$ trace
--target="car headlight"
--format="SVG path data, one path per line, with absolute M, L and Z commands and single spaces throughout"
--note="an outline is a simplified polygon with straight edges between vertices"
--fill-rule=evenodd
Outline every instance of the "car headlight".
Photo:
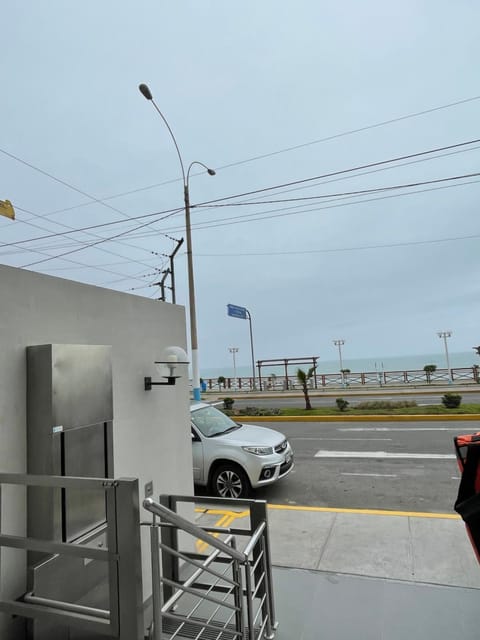
M 242 447 L 242 449 L 247 452 L 251 453 L 255 455 L 264 456 L 273 454 L 273 448 L 268 446 L 264 447 L 260 446 L 246 446 Z

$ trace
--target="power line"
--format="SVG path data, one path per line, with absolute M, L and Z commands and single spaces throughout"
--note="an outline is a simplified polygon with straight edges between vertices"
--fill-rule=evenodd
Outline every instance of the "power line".
M 263 220 L 294 215 L 327 209 L 348 206 L 397 197 L 436 190 L 462 186 L 480 182 L 480 180 L 460 184 L 448 185 L 399 194 L 395 194 L 351 202 L 347 202 L 328 206 L 284 213 L 279 213 L 272 215 L 267 212 L 262 212 L 245 216 L 238 216 L 239 219 L 235 220 L 230 219 L 226 222 L 222 223 L 217 221 L 213 224 L 208 223 L 201 225 L 196 225 L 195 229 L 203 229 L 242 223 L 254 221 L 263 221 Z M 27 267 L 46 262 L 55 259 L 59 259 L 71 254 L 88 248 L 95 247 L 101 240 L 86 246 L 78 248 L 70 251 L 22 266 Z M 123 235 L 128 234 L 150 225 L 152 222 L 143 224 L 132 230 L 128 230 L 117 235 Z M 258 216 L 254 219 L 245 220 L 245 218 L 251 218 L 254 216 Z M 110 240 L 110 238 L 105 238 L 105 242 Z M 264 217 L 259 218 L 260 214 Z M 300 207 L 292 207 L 296 209 Z
M 413 192 L 408 192 L 358 200 L 354 200 L 359 196 L 347 196 L 343 198 L 331 200 L 334 204 L 320 207 L 304 208 L 308 205 L 302 205 L 277 208 L 248 214 L 225 218 L 219 218 L 210 221 L 198 223 L 192 226 L 193 229 L 200 230 L 245 223 L 261 221 L 294 215 L 300 215 L 302 214 L 367 203 L 374 202 L 381 200 L 419 194 L 420 193 L 460 187 L 478 183 L 480 180 L 472 180 L 459 184 L 451 184 L 425 189 L 420 189 Z M 132 230 L 133 237 L 138 238 L 150 237 L 153 233 L 152 232 L 137 234 Z M 172 233 L 179 230 L 176 228 L 172 228 Z M 345 202 L 339 202 L 339 200 L 345 200 Z
M 51 256 L 47 258 L 23 265 L 22 264 L 22 268 L 26 268 L 47 262 L 54 259 L 64 258 L 63 257 L 89 248 L 93 248 L 97 245 L 107 241 L 111 241 L 117 238 L 130 233 L 133 231 L 137 230 L 158 222 L 158 219 L 143 224 L 139 226 L 132 230 L 128 230 L 115 235 L 109 238 L 102 239 L 85 246 L 77 248 L 55 256 Z
M 268 204 L 292 202 L 303 201 L 311 201 L 326 198 L 334 198 L 346 196 L 353 196 L 387 191 L 400 189 L 411 188 L 428 184 L 440 183 L 479 176 L 480 172 L 465 174 L 461 175 L 412 183 L 407 183 L 376 188 L 329 194 L 325 194 L 310 196 L 270 200 L 265 200 L 260 202 L 252 201 L 247 201 L 235 203 L 231 203 L 210 205 L 205 205 L 210 208 L 239 206 L 257 206 L 260 204 Z M 204 205 L 197 205 L 199 207 Z
M 29 220 L 28 221 L 22 220 L 18 220 L 18 222 L 37 229 L 44 230 L 44 228 L 34 223 Z M 103 247 L 100 249 L 105 253 L 116 257 L 120 257 L 125 258 L 123 255 Z M 53 223 L 70 230 L 68 232 L 77 232 L 77 230 L 67 225 L 60 223 Z M 134 262 L 142 266 L 147 266 L 145 262 L 143 261 L 132 258 L 130 258 L 130 262 Z M 131 248 L 140 249 L 148 253 L 152 253 L 144 248 L 133 245 L 130 245 Z M 84 241 L 80 240 L 81 239 L 72 238 L 72 241 L 78 244 L 84 244 Z M 66 237 L 66 232 L 56 232 L 60 236 Z M 88 235 L 98 238 L 102 237 L 95 234 L 91 233 Z M 20 207 L 16 207 L 17 210 L 24 211 L 28 211 Z
M 219 170 L 236 166 L 250 162 L 267 158 L 284 153 L 348 136 L 354 134 L 377 128 L 405 120 L 429 114 L 434 112 L 475 101 L 480 99 L 480 95 L 420 111 L 354 129 L 349 130 L 305 143 L 289 147 L 265 154 L 256 156 L 240 161 L 232 163 L 219 167 Z
M 27 252 L 29 253 L 33 252 L 43 256 L 49 255 L 45 253 L 48 248 L 41 247 L 37 247 L 32 249 L 22 249 L 18 247 L 19 251 L 14 253 L 23 253 Z M 69 269 L 76 268 L 92 268 L 91 265 L 86 265 L 77 261 L 69 259 L 66 259 L 66 261 L 77 266 L 73 267 L 69 266 Z M 106 268 L 107 265 L 93 267 L 99 271 L 101 271 L 115 275 L 122 275 L 119 272 Z M 30 226 L 36 227 L 37 225 L 30 223 L 29 222 Z M 16 247 L 16 243 L 11 243 L 11 246 Z M 148 265 L 141 263 L 139 263 L 146 267 L 150 265 Z M 109 253 L 106 249 L 105 252 Z
M 310 146 L 327 142 L 337 139 L 374 129 L 410 119 L 419 117 L 475 101 L 480 100 L 480 95 L 479 95 L 419 111 L 349 130 L 297 145 L 287 147 L 268 153 L 250 157 L 245 159 L 219 166 L 215 171 L 219 171 L 264 159 Z M 174 178 L 162 182 L 111 195 L 102 200 L 105 201 L 122 197 L 174 183 L 179 182 L 182 178 Z M 84 203 L 64 209 L 51 212 L 46 215 L 51 215 L 76 208 L 87 206 L 90 203 Z M 192 176 L 200 175 L 200 173 L 193 173 Z
M 259 211 L 243 215 L 231 216 L 198 223 L 191 226 L 196 230 L 201 230 L 244 223 L 260 221 L 282 217 L 332 209 L 342 207 L 373 202 L 381 200 L 406 196 L 427 192 L 461 187 L 479 183 L 480 180 L 470 180 L 470 181 L 458 184 L 451 184 L 403 193 L 387 195 L 359 200 L 354 200 L 359 196 L 347 196 L 343 198 L 335 199 L 330 200 L 334 203 L 327 206 L 305 208 L 309 205 L 304 204 L 300 205 L 270 209 L 266 211 Z M 179 229 L 171 227 L 170 231 L 174 232 Z M 144 237 L 142 234 L 137 237 Z
M 304 209 L 305 205 L 275 209 L 265 212 L 259 212 L 242 216 L 236 216 L 232 218 L 225 218 L 194 225 L 193 229 L 200 230 L 214 228 L 222 226 L 228 226 L 255 221 L 261 221 L 294 215 L 331 209 L 368 203 L 386 199 L 396 198 L 413 195 L 426 192 L 459 187 L 479 183 L 480 180 L 474 180 L 459 184 L 445 185 L 438 187 L 433 187 L 405 193 L 387 195 L 348 202 L 343 202 L 326 206 Z
M 432 157 L 423 157 L 396 164 L 392 166 L 384 166 L 365 171 L 358 172 L 353 176 L 348 175 L 336 177 L 316 183 L 310 184 L 289 189 L 283 189 L 277 193 L 281 194 L 302 191 L 324 185 L 358 178 L 362 176 L 375 174 L 407 166 L 409 166 L 456 155 L 467 153 L 480 149 L 479 145 L 468 148 L 463 148 L 458 150 L 436 155 Z M 251 201 L 256 201 L 260 204 L 270 195 L 263 195 L 255 198 Z
M 402 156 L 398 156 L 390 159 L 356 166 L 346 169 L 328 173 L 306 179 L 298 180 L 274 186 L 237 194 L 192 205 L 192 209 L 203 207 L 210 204 L 215 204 L 229 200 L 274 190 L 287 186 L 295 185 L 334 176 L 343 175 L 356 172 L 363 169 L 383 166 L 403 160 L 408 159 L 421 157 L 442 151 L 459 148 L 478 143 L 480 139 L 473 140 L 454 144 Z M 9 246 L 12 244 L 23 244 L 40 240 L 48 239 L 59 236 L 117 225 L 166 214 L 160 219 L 157 222 L 183 211 L 183 206 L 175 209 L 168 209 L 163 211 L 131 217 L 127 220 L 120 220 L 88 226 L 74 230 L 61 233 L 48 234 L 36 238 L 24 240 L 20 240 L 14 243 L 4 243 L 0 244 L 0 248 Z M 114 238 L 127 234 L 123 233 L 111 237 Z
M 410 241 L 395 243 L 349 247 L 327 249 L 292 251 L 266 252 L 254 252 L 219 254 L 208 254 L 197 253 L 195 257 L 258 257 L 263 256 L 265 257 L 291 255 L 304 255 L 324 253 L 330 253 L 345 252 L 386 248 L 390 248 L 421 245 L 432 244 L 447 242 L 475 239 L 480 238 L 480 234 L 472 235 L 437 239 L 420 241 Z
M 1 148 L 0 147 L 0 152 L 6 156 L 33 170 L 67 188 L 88 198 L 92 201 L 113 211 L 119 214 L 128 220 L 130 216 L 116 207 L 112 206 L 101 199 L 95 197 L 83 190 L 78 188 L 70 183 L 44 170 Z M 68 226 L 62 223 L 55 222 L 55 224 L 69 228 Z M 42 216 L 31 212 L 28 212 L 36 217 L 42 218 Z M 132 247 L 139 250 L 145 251 L 144 247 Z
M 143 218 L 158 216 L 163 214 L 167 214 L 164 219 L 184 210 L 183 207 L 178 207 L 174 209 L 169 209 L 162 211 L 132 217 L 127 220 L 112 221 L 107 223 L 101 223 L 96 225 L 92 225 L 64 232 L 60 232 L 48 234 L 34 238 L 26 239 L 8 243 L 0 243 L 0 248 L 13 245 L 24 244 L 41 240 L 55 238 L 61 236 L 66 236 L 74 233 L 78 233 L 95 229 L 108 227 L 119 224 L 131 223 Z
M 264 154 L 255 156 L 220 166 L 215 170 L 219 171 L 292 151 L 359 133 L 410 119 L 419 117 L 479 100 L 479 95 L 419 111 L 342 132 L 301 144 L 288 147 Z M 103 205 L 110 200 L 119 198 L 175 183 L 180 181 L 180 178 L 174 178 L 158 183 L 111 195 L 101 199 L 95 198 L 65 182 L 4 150 L 0 149 L 2 153 L 16 160 L 58 182 Z M 45 218 L 54 214 L 61 213 L 88 206 L 92 203 L 88 202 L 49 212 L 40 217 Z M 192 177 L 201 174 L 192 172 Z
M 356 166 L 348 169 L 340 170 L 308 178 L 292 181 L 269 187 L 266 187 L 239 194 L 224 197 L 202 203 L 195 205 L 191 205 L 196 207 L 207 204 L 212 204 L 250 195 L 254 195 L 258 193 L 263 193 L 285 187 L 302 184 L 329 177 L 341 175 L 364 169 L 381 166 L 399 161 L 423 156 L 451 149 L 459 148 L 469 145 L 475 144 L 480 142 L 480 138 L 473 140 L 446 146 L 435 148 L 429 150 L 401 156 L 391 159 Z

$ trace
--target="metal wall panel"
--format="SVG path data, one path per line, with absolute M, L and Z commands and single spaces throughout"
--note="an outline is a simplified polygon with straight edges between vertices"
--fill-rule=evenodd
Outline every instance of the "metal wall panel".
M 111 357 L 111 347 L 102 345 L 51 345 L 28 346 L 27 351 L 27 472 L 33 474 L 89 476 L 94 477 L 113 476 L 113 453 L 112 430 L 113 407 Z M 38 488 L 30 488 L 28 494 L 28 509 L 27 528 L 29 536 L 57 540 L 69 540 L 97 526 L 104 508 L 100 503 L 103 499 L 93 495 L 80 498 L 71 492 Z
M 83 477 L 113 477 L 113 415 L 111 347 L 100 345 L 63 345 L 52 344 L 27 347 L 27 473 Z M 104 527 L 106 520 L 105 492 L 96 490 L 54 489 L 29 487 L 27 499 L 27 530 L 30 537 L 98 546 L 105 547 L 107 543 Z M 28 588 L 38 595 L 77 604 L 81 603 L 109 609 L 107 563 L 67 557 L 29 553 Z M 67 628 L 57 628 L 54 636 L 51 624 L 35 621 L 29 625 L 31 637 L 37 640 L 65 640 L 72 638 L 71 633 Z

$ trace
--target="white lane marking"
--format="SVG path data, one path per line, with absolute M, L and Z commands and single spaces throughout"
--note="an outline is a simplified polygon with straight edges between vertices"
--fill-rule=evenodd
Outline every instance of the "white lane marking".
M 403 459 L 454 459 L 457 457 L 453 454 L 444 454 L 400 453 L 396 452 L 374 451 L 338 451 L 320 450 L 313 456 L 319 458 L 380 458 Z
M 452 476 L 451 479 L 453 480 L 460 481 L 461 479 L 462 478 Z
M 341 432 L 404 432 L 427 431 L 462 431 L 462 428 L 456 427 L 430 427 L 432 428 L 424 427 L 420 428 L 398 427 L 357 427 L 353 428 L 338 428 L 337 430 Z
M 343 472 L 345 473 L 341 473 L 341 475 L 348 476 L 354 476 L 373 477 L 388 477 L 395 478 L 399 477 L 395 474 L 385 474 L 365 473 Z
M 346 438 L 347 437 L 339 438 L 317 437 L 289 437 L 289 441 L 298 440 L 313 441 L 322 440 L 333 441 L 331 440 L 346 442 L 355 441 L 353 440 L 360 441 L 392 441 L 392 438 L 356 438 L 352 437 Z

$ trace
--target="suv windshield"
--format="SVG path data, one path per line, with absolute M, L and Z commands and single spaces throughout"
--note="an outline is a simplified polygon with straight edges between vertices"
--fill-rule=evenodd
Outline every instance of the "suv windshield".
M 191 418 L 192 422 L 205 437 L 212 437 L 220 435 L 233 430 L 239 428 L 240 426 L 223 413 L 212 406 L 207 406 L 191 412 Z

